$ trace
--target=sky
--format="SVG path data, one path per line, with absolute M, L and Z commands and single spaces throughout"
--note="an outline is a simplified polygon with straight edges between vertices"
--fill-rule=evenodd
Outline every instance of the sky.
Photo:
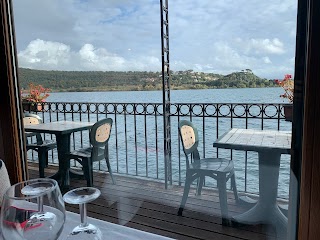
M 88 71 L 161 71 L 160 1 L 149 0 L 15 0 L 13 4 L 15 27 L 19 67 L 46 70 Z M 260 77 L 270 79 L 274 78 L 281 79 L 286 74 L 294 74 L 294 65 L 296 30 L 297 0 L 270 0 L 266 1 L 256 0 L 169 0 L 169 19 L 170 69 L 174 71 L 181 71 L 191 69 L 196 72 L 227 74 L 245 69 L 250 69 Z

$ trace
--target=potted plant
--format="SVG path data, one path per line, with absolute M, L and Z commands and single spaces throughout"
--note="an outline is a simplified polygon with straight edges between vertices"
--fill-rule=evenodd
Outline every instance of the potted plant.
M 48 88 L 45 88 L 41 85 L 36 85 L 30 82 L 28 90 L 21 90 L 21 98 L 24 112 L 25 111 L 41 111 L 43 107 L 42 103 L 46 101 L 46 98 L 50 95 L 49 92 L 52 91 Z
M 289 102 L 289 104 L 287 104 L 283 105 L 285 118 L 286 121 L 292 121 L 293 106 L 294 88 L 294 82 L 291 75 L 290 74 L 286 74 L 284 79 L 282 81 L 276 80 L 276 83 L 284 89 L 284 93 L 279 96 L 282 98 L 284 98 L 288 100 Z

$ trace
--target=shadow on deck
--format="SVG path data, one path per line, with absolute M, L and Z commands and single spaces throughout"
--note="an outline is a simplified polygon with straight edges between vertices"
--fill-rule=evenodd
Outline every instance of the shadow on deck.
M 94 186 L 100 189 L 102 194 L 98 199 L 88 205 L 88 216 L 96 218 L 157 234 L 177 239 L 205 239 L 226 240 L 247 239 L 249 240 L 276 239 L 274 229 L 270 226 L 263 225 L 234 227 L 221 226 L 220 208 L 218 194 L 215 190 L 203 189 L 202 196 L 195 196 L 195 190 L 191 189 L 184 212 L 182 217 L 176 215 L 181 201 L 183 191 L 183 187 L 179 186 L 173 186 L 166 190 L 163 183 L 126 176 L 120 175 L 115 175 L 116 185 L 112 184 L 110 176 L 106 173 L 94 172 Z M 228 198 L 229 208 L 229 212 L 231 216 L 244 212 L 247 208 L 243 206 L 237 206 L 231 193 Z M 29 163 L 29 172 L 30 178 L 38 178 L 38 165 L 33 163 Z M 71 188 L 86 186 L 86 182 L 83 180 L 71 179 Z M 66 210 L 79 213 L 78 206 L 66 204 Z M 50 175 L 55 172 L 56 167 L 50 165 L 46 170 L 46 175 Z

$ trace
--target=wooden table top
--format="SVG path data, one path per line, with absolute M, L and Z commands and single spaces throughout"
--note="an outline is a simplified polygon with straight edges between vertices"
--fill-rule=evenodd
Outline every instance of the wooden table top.
M 71 121 L 58 121 L 54 122 L 51 122 L 39 124 L 28 125 L 24 125 L 25 131 L 32 132 L 48 133 L 57 134 L 65 134 L 83 130 L 90 129 L 94 124 L 93 122 L 89 122 Z
M 213 145 L 215 147 L 231 149 L 239 150 L 256 151 L 268 151 L 273 150 L 278 151 L 285 154 L 290 153 L 291 145 L 291 131 L 264 130 L 248 129 L 244 129 L 232 128 L 216 140 Z

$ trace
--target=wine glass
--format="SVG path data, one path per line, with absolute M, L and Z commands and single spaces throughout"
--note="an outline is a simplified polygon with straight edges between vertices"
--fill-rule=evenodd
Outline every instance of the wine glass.
M 96 199 L 100 196 L 101 192 L 97 189 L 92 187 L 81 187 L 83 188 L 78 188 L 71 190 L 64 194 L 63 199 L 66 203 L 73 204 L 79 204 L 80 212 L 80 220 L 81 220 L 80 224 L 73 229 L 66 239 L 70 240 L 74 239 L 81 240 L 102 240 L 102 234 L 100 229 L 96 226 L 92 224 L 87 222 L 87 213 L 86 204 Z
M 65 208 L 61 193 L 57 181 L 45 178 L 39 178 L 18 183 L 10 187 L 3 196 L 3 202 L 1 214 L 1 226 L 4 239 L 11 240 L 11 239 L 20 240 L 56 240 L 61 233 L 65 220 Z

